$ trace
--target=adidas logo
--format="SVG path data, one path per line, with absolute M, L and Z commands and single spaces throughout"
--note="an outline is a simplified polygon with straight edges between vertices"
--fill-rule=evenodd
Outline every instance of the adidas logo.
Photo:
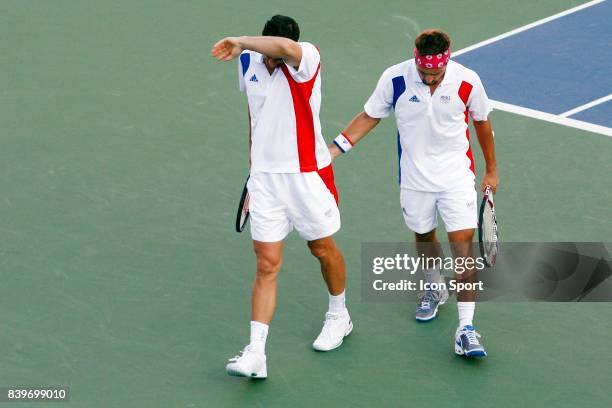
M 251 83 L 252 82 L 258 82 L 258 80 L 255 74 L 250 78 Z
M 414 95 L 408 100 L 411 102 L 420 102 L 420 101 L 416 95 Z

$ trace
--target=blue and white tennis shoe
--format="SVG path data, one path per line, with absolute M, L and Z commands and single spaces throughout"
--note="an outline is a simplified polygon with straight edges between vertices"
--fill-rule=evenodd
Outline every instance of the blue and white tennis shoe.
M 455 336 L 455 354 L 467 357 L 486 357 L 486 352 L 483 346 L 480 342 L 481 335 L 477 332 L 476 332 L 474 327 L 470 325 L 457 328 Z
M 417 305 L 415 316 L 416 320 L 422 322 L 426 322 L 434 319 L 437 314 L 439 306 L 443 305 L 448 300 L 449 296 L 448 289 L 442 290 L 428 290 L 419 294 L 418 298 L 419 302 Z

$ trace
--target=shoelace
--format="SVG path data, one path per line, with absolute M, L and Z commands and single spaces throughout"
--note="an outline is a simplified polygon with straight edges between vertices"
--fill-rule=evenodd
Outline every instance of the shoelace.
M 326 313 L 323 327 L 321 335 L 322 334 L 324 334 L 331 337 L 331 333 L 332 327 L 336 322 L 338 320 L 342 318 L 344 316 L 338 314 Z
M 326 327 L 332 324 L 342 316 L 330 313 L 326 313 L 325 317 L 324 326 L 325 327 Z
M 465 331 L 464 333 L 468 340 L 471 346 L 472 345 L 479 345 L 478 337 L 479 338 L 481 337 L 480 334 L 475 331 Z
M 248 345 L 244 350 L 240 351 L 239 354 L 234 357 L 229 359 L 229 362 L 236 362 L 248 352 L 252 350 L 250 348 Z
M 424 309 L 428 309 L 431 307 L 431 303 L 435 301 L 438 301 L 440 296 L 439 292 L 437 291 L 436 291 L 429 290 L 425 292 L 421 292 L 418 296 L 418 298 L 421 303 L 421 304 L 420 308 Z

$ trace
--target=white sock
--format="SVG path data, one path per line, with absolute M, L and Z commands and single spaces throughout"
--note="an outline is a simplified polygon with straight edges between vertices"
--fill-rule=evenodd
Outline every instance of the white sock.
M 436 268 L 433 269 L 423 270 L 425 276 L 428 283 L 438 283 L 442 281 L 441 275 L 440 273 L 440 269 Z
M 263 354 L 265 354 L 265 348 L 269 325 L 260 322 L 254 321 L 250 321 L 250 345 L 253 350 Z
M 328 312 L 331 313 L 338 314 L 342 313 L 346 311 L 345 302 L 345 290 L 340 294 L 335 296 L 330 294 L 329 295 L 329 307 Z
M 458 313 L 459 317 L 459 328 L 462 328 L 467 325 L 474 325 L 472 324 L 475 308 L 475 302 L 457 302 Z

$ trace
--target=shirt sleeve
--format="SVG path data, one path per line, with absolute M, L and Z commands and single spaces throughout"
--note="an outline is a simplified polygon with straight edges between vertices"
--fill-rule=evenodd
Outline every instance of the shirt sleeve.
M 299 66 L 297 70 L 293 67 L 285 63 L 291 76 L 298 82 L 306 82 L 313 78 L 319 67 L 320 61 L 320 54 L 316 47 L 312 44 L 305 42 L 298 42 L 302 50 L 302 57 Z
M 364 110 L 367 115 L 373 118 L 384 118 L 389 116 L 392 107 L 393 91 L 393 86 L 391 78 L 386 70 L 381 76 L 374 91 L 364 106 Z
M 479 77 L 476 75 L 474 86 L 467 103 L 467 107 L 473 121 L 486 121 L 490 112 L 493 110 L 490 100 L 489 100 L 483 85 Z

